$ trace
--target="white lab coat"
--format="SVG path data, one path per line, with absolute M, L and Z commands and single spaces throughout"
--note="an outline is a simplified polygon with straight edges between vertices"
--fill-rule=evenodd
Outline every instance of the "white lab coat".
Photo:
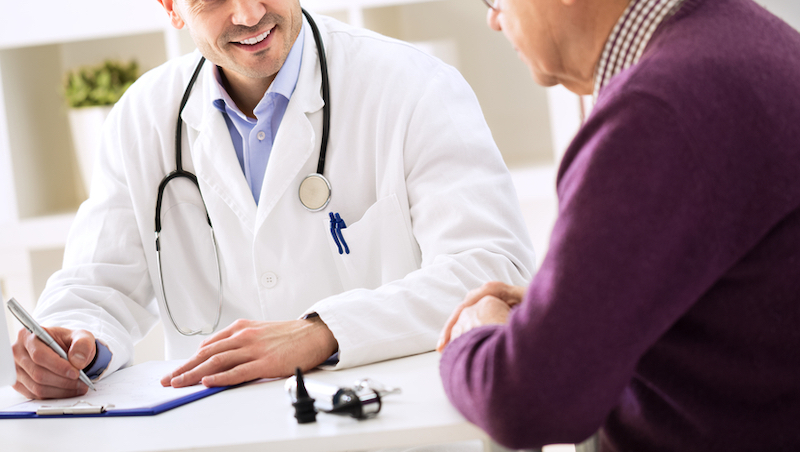
M 299 203 L 298 186 L 305 176 L 315 172 L 320 145 L 322 116 L 321 75 L 314 38 L 307 23 L 299 80 L 277 134 L 257 206 L 237 160 L 223 116 L 212 104 L 213 63 L 205 63 L 183 113 L 183 167 L 196 174 L 218 243 L 223 289 L 222 328 L 239 318 L 289 321 L 316 312 L 339 340 L 339 368 L 432 350 L 446 317 L 470 290 L 491 279 L 524 285 L 532 275 L 533 255 L 513 185 L 471 89 L 457 71 L 409 45 L 319 16 L 330 72 L 331 131 L 325 173 L 332 186 L 332 199 L 324 211 L 311 213 Z M 115 107 L 107 120 L 89 199 L 80 208 L 68 240 L 63 269 L 50 279 L 36 311 L 43 324 L 88 329 L 112 349 L 113 357 L 108 370 L 112 371 L 132 361 L 133 345 L 163 318 L 168 360 L 190 357 L 204 337 L 178 335 L 167 317 L 161 295 L 154 241 L 154 216 L 158 184 L 175 166 L 175 127 L 180 99 L 200 55 L 196 53 L 168 62 L 142 76 Z M 165 268 L 165 284 L 192 295 L 169 300 L 173 310 L 184 311 L 192 299 L 217 306 L 216 273 L 212 254 Z M 193 249 L 190 231 L 206 234 L 204 221 L 183 217 L 184 213 L 203 206 L 194 187 L 182 181 L 165 197 L 162 216 L 180 232 L 162 240 L 171 251 Z M 342 232 L 351 253 L 340 255 L 330 232 L 329 212 L 338 212 L 348 225 Z

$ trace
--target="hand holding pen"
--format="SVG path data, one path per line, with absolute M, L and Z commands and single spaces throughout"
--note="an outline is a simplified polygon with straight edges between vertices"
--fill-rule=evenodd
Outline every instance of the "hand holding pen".
M 17 391 L 30 398 L 62 398 L 85 394 L 87 386 L 94 390 L 93 384 L 79 366 L 87 364 L 96 351 L 94 339 L 89 332 L 59 328 L 50 328 L 50 334 L 43 328 L 12 298 L 8 303 L 8 308 L 25 327 L 27 331 L 21 330 L 13 347 L 15 361 L 17 366 L 17 383 L 13 386 Z M 70 351 L 69 356 L 59 342 Z M 68 356 L 72 357 L 71 362 Z

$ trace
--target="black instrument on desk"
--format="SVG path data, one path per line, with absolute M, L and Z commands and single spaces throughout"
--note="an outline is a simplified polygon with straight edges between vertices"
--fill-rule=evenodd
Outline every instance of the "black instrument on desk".
M 376 416 L 382 408 L 382 397 L 400 392 L 400 388 L 386 387 L 370 379 L 359 380 L 353 387 L 341 387 L 313 380 L 304 379 L 300 373 L 300 380 L 304 385 L 308 397 L 312 398 L 315 410 L 332 414 L 347 415 L 357 419 L 366 419 Z M 288 378 L 285 387 L 294 405 L 298 402 L 298 375 Z M 303 392 L 301 388 L 301 396 Z

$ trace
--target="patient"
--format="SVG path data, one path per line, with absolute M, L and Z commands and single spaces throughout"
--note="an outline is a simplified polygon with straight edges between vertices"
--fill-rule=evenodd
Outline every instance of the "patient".
M 489 0 L 489 27 L 504 33 L 541 85 L 561 84 L 579 94 L 595 94 L 595 107 L 566 152 L 558 173 L 559 214 L 544 263 L 527 289 L 492 282 L 471 293 L 449 319 L 440 340 L 442 381 L 451 402 L 469 419 L 502 444 L 516 448 L 579 442 L 598 431 L 602 451 L 709 451 L 800 450 L 800 180 L 800 33 L 749 0 Z

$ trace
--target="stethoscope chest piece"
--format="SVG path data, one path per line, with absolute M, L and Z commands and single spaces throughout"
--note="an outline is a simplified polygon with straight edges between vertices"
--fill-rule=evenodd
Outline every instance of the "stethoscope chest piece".
M 315 173 L 306 176 L 299 186 L 299 197 L 300 201 L 305 208 L 310 211 L 315 212 L 322 210 L 327 206 L 331 198 L 331 186 L 327 179 L 321 174 Z

